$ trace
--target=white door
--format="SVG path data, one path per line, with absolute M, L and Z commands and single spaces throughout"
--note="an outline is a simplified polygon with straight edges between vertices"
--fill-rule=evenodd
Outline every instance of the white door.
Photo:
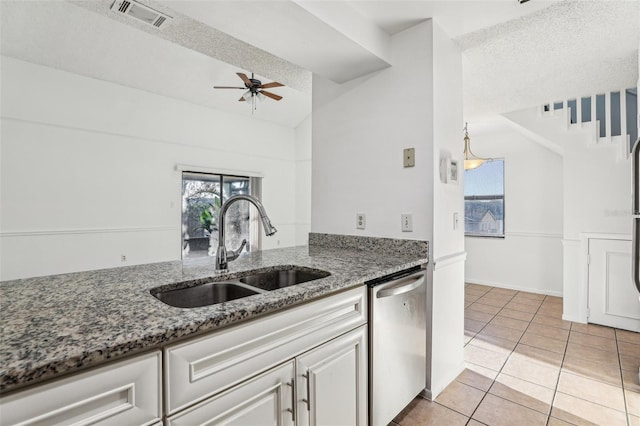
M 589 311 L 588 322 L 613 327 L 640 332 L 640 306 L 639 295 L 632 281 L 631 256 L 631 241 L 627 240 L 599 239 L 589 239 L 589 272 L 588 276 L 589 300 Z
M 254 378 L 242 383 L 183 412 L 169 418 L 167 422 L 169 426 L 216 425 L 251 426 L 278 426 L 283 425 L 294 426 L 294 402 L 293 398 L 294 362 L 290 362 L 274 368 Z
M 366 325 L 354 330 L 302 355 L 296 359 L 298 426 L 350 426 L 367 424 L 367 364 Z

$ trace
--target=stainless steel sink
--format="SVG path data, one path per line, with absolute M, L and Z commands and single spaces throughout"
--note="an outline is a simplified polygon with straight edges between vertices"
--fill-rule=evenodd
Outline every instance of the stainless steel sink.
M 285 267 L 274 270 L 248 275 L 238 279 L 241 282 L 260 289 L 270 291 L 326 277 L 331 273 L 322 270 L 304 269 L 292 266 L 290 267 Z
M 261 293 L 260 289 L 252 289 L 248 286 L 232 282 L 212 282 L 191 287 L 162 291 L 155 293 L 151 292 L 157 299 L 171 306 L 183 308 L 192 308 L 206 306 L 229 301 Z
M 193 308 L 211 305 L 225 302 L 303 283 L 329 276 L 329 272 L 320 270 L 293 266 L 282 266 L 268 271 L 251 273 L 249 270 L 246 275 L 236 278 L 204 283 L 179 289 L 162 287 L 151 289 L 151 294 L 161 301 L 171 306 L 183 308 Z

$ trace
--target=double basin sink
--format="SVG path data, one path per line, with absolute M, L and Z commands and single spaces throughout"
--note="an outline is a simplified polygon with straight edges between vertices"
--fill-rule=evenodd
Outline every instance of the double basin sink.
M 248 272 L 240 277 L 216 282 L 214 276 L 210 281 L 195 285 L 182 288 L 177 288 L 164 286 L 152 289 L 151 294 L 162 302 L 171 306 L 183 308 L 194 308 L 216 304 L 271 291 L 326 277 L 331 273 L 322 270 L 292 266 L 282 266 L 262 272 Z

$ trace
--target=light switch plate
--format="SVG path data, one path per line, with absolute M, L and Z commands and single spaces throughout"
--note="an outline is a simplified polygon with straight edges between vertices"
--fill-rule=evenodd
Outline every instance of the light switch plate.
M 359 229 L 365 229 L 366 227 L 366 215 L 363 213 L 357 213 L 356 216 L 356 228 Z
M 412 215 L 410 214 L 401 214 L 401 224 L 402 232 L 412 232 L 413 228 L 412 221 Z
M 415 165 L 415 149 L 413 148 L 408 148 L 403 150 L 403 164 L 405 168 L 408 167 L 414 167 Z

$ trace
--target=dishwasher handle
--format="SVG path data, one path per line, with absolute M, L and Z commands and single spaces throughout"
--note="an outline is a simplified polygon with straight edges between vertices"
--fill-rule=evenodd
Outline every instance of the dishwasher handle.
M 388 285 L 380 289 L 376 294 L 376 298 L 381 298 L 394 296 L 409 292 L 419 287 L 424 284 L 425 277 L 425 273 L 420 273 L 399 280 L 390 282 Z

